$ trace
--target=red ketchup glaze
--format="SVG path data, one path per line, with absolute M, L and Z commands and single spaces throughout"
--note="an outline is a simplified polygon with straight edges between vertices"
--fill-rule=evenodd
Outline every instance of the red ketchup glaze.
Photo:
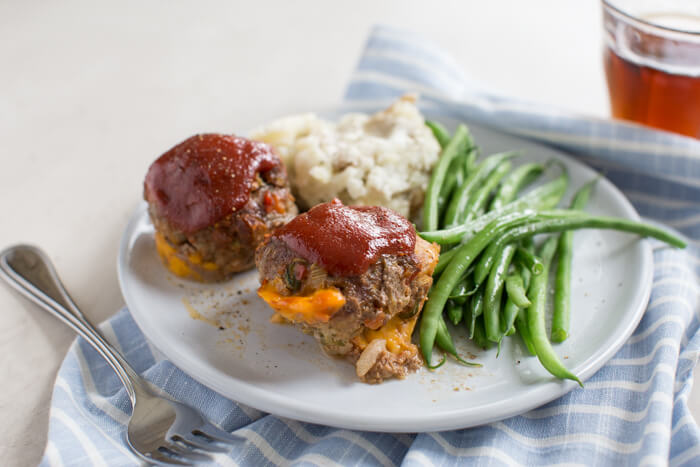
M 178 229 L 186 233 L 191 233 L 213 224 L 241 208 L 247 203 L 256 173 L 263 173 L 276 167 L 281 163 L 273 148 L 266 144 L 231 135 L 219 134 L 199 134 L 191 137 L 171 149 L 158 158 L 150 167 L 145 180 L 145 198 L 150 203 L 156 203 L 159 213 Z
M 331 202 L 318 205 L 307 212 L 298 216 L 284 226 L 277 229 L 272 235 L 285 242 L 288 247 L 309 262 L 319 264 L 330 274 L 338 276 L 358 275 L 363 273 L 384 254 L 395 255 L 406 255 L 413 254 L 415 249 L 416 233 L 412 224 L 406 219 L 392 210 L 383 207 L 345 206 L 336 199 Z

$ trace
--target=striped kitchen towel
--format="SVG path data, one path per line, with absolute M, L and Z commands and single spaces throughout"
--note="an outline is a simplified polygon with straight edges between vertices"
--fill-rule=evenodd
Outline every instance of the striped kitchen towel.
M 303 423 L 266 414 L 221 397 L 155 354 L 125 309 L 104 325 L 106 336 L 117 345 L 136 369 L 175 397 L 200 408 L 209 419 L 244 439 L 230 453 L 217 455 L 214 462 L 224 465 L 298 464 L 339 465 L 536 465 L 559 464 L 609 465 L 700 465 L 700 432 L 688 409 L 687 400 L 700 347 L 699 321 L 700 259 L 700 141 L 626 124 L 577 117 L 555 110 L 482 92 L 462 75 L 461 67 L 426 40 L 404 31 L 380 26 L 373 30 L 345 95 L 348 109 L 414 91 L 421 94 L 424 106 L 429 112 L 487 126 L 559 148 L 601 170 L 624 192 L 643 216 L 677 229 L 691 239 L 687 250 L 659 249 L 654 253 L 655 267 L 653 288 L 648 308 L 636 332 L 610 362 L 588 380 L 584 389 L 577 389 L 555 401 L 517 417 L 475 428 L 439 433 L 399 434 L 359 432 Z M 138 464 L 125 445 L 124 431 L 131 405 L 110 367 L 83 341 L 78 338 L 66 358 L 56 380 L 50 416 L 49 439 L 42 465 L 131 465 Z

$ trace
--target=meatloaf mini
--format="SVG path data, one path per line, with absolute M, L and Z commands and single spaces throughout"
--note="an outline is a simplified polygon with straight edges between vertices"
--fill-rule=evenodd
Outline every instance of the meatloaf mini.
M 156 246 L 161 258 L 170 271 L 179 276 L 205 282 L 228 280 L 234 273 L 254 267 L 254 250 L 269 231 L 286 223 L 298 212 L 289 188 L 285 168 L 271 146 L 232 135 L 220 134 L 199 134 L 191 137 L 171 149 L 157 159 L 149 168 L 144 185 L 144 197 L 148 203 L 149 215 L 155 227 Z
M 416 347 L 411 341 L 411 335 L 432 282 L 432 273 L 439 257 L 439 247 L 418 237 L 412 224 L 394 211 L 380 207 L 348 207 L 336 200 L 311 209 L 270 234 L 256 251 L 256 264 L 260 274 L 261 286 L 258 293 L 275 311 L 273 321 L 293 324 L 304 332 L 313 335 L 328 354 L 345 357 L 355 363 L 357 375 L 363 382 L 378 383 L 393 376 L 401 378 L 420 367 L 422 362 Z

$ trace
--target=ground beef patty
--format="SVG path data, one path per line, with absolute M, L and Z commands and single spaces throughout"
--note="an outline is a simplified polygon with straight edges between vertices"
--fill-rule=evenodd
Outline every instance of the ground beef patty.
M 351 268 L 346 261 L 327 257 L 335 242 L 330 241 L 325 255 L 314 256 L 309 250 L 318 252 L 324 248 L 313 248 L 320 236 L 358 234 L 355 228 L 365 220 L 360 216 L 351 222 L 333 213 L 327 217 L 330 228 L 326 229 L 312 222 L 311 227 L 317 234 L 299 246 L 299 240 L 306 237 L 300 235 L 291 240 L 285 236 L 285 231 L 293 230 L 298 219 L 315 214 L 316 207 L 267 238 L 256 251 L 256 262 L 262 284 L 259 294 L 277 312 L 274 320 L 291 323 L 315 337 L 328 354 L 346 357 L 356 364 L 357 375 L 365 382 L 377 383 L 391 377 L 402 377 L 420 367 L 422 362 L 415 345 L 411 343 L 411 335 L 432 282 L 432 273 L 439 255 L 439 247 L 416 237 L 412 225 L 407 222 L 398 226 L 412 232 L 410 240 L 398 249 L 389 247 L 387 253 L 375 252 L 377 243 L 391 245 L 382 227 L 385 218 L 375 218 L 367 228 L 371 232 L 367 244 L 369 249 L 377 254 L 358 270 L 344 271 Z M 384 224 L 395 230 L 399 215 L 385 208 L 349 208 L 338 203 L 325 203 L 338 211 L 378 209 L 392 217 Z M 336 243 L 345 246 L 345 251 L 339 253 L 342 257 L 367 256 L 361 245 L 341 237 Z
M 165 153 L 150 166 L 144 185 L 144 197 L 149 205 L 149 215 L 155 227 L 156 246 L 165 265 L 178 276 L 206 282 L 227 280 L 235 273 L 254 267 L 254 250 L 269 231 L 289 221 L 298 212 L 288 185 L 285 169 L 272 148 L 265 144 L 230 135 L 216 134 L 203 134 L 191 137 Z

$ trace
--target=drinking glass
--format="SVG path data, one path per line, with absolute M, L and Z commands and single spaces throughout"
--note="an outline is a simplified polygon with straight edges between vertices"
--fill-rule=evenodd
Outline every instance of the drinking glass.
M 613 117 L 629 120 L 700 139 L 700 0 L 603 0 L 604 46 L 604 63 Z

